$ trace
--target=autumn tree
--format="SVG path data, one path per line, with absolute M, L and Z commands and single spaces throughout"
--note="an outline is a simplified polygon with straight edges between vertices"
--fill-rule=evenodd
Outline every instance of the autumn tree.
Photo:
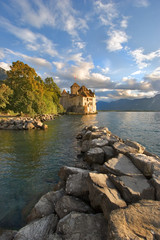
M 8 86 L 3 83 L 0 85 L 0 109 L 5 109 L 7 104 L 9 104 L 9 98 L 13 93 L 13 92 Z

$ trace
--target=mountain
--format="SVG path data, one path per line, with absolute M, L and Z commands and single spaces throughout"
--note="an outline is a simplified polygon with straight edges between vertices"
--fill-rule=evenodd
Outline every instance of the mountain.
M 0 80 L 3 80 L 7 78 L 7 74 L 5 69 L 4 71 L 4 69 L 0 67 Z
M 160 94 L 157 95 L 151 98 L 135 99 L 133 100 L 123 99 L 111 102 L 105 102 L 101 101 L 97 102 L 97 110 L 106 110 L 110 111 L 114 110 L 123 111 L 160 111 Z

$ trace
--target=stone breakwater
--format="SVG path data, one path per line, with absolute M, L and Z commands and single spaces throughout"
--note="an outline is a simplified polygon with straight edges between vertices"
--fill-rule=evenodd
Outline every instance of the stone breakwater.
M 59 174 L 60 181 L 53 190 L 42 196 L 31 211 L 27 219 L 28 224 L 18 231 L 6 231 L 2 233 L 0 240 L 85 240 L 127 240 L 131 239 L 140 240 L 144 239 L 148 240 L 155 239 L 160 239 L 160 158 L 157 156 L 146 151 L 142 145 L 136 142 L 128 140 L 124 140 L 114 135 L 106 128 L 100 128 L 93 126 L 84 128 L 77 138 L 81 145 L 81 152 L 78 156 L 79 162 L 73 167 L 64 166 L 60 169 Z
M 35 118 L 27 117 L 14 117 L 4 118 L 0 120 L 0 130 L 25 130 L 38 129 L 42 129 L 44 130 L 48 128 L 48 126 L 43 122 L 55 119 L 55 115 L 45 114 L 47 115 L 41 115 Z

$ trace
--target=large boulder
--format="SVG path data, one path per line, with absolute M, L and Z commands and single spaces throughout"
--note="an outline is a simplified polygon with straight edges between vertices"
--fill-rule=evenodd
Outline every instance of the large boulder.
M 105 162 L 102 167 L 103 172 L 106 173 L 110 173 L 119 176 L 125 175 L 127 176 L 131 176 L 140 175 L 141 173 L 135 166 L 129 158 L 123 154 L 118 154 L 117 158 L 112 158 L 107 161 L 109 162 Z
M 109 215 L 111 211 L 118 208 L 122 208 L 127 206 L 125 202 L 121 197 L 119 193 L 116 189 L 112 182 L 111 182 L 106 174 L 90 173 L 89 172 L 88 181 L 89 197 L 91 206 L 95 209 L 98 210 L 102 210 L 104 214 L 104 215 L 108 220 Z
M 65 190 L 67 194 L 75 196 L 75 197 L 79 197 L 85 199 L 85 200 L 88 199 L 88 187 L 86 183 L 86 181 L 88 176 L 88 172 L 86 173 L 80 173 L 74 174 L 69 176 L 66 182 L 66 186 Z
M 113 148 L 110 146 L 106 146 L 102 147 L 102 148 L 104 152 L 104 160 L 107 161 L 109 161 L 107 160 L 115 156 L 115 152 Z
M 90 146 L 90 141 L 89 140 L 85 140 L 82 142 L 81 151 L 82 153 L 87 152 L 89 150 Z
M 51 214 L 51 215 L 42 218 L 38 220 L 36 220 L 27 225 L 19 230 L 17 234 L 15 236 L 14 240 L 42 240 L 46 239 L 49 235 L 49 234 L 54 232 L 56 229 L 57 224 L 58 222 L 58 218 L 55 214 Z
M 108 145 L 108 141 L 106 139 L 98 138 L 97 139 L 93 139 L 90 143 L 90 147 L 92 148 L 97 147 L 103 147 L 107 145 Z
M 103 164 L 104 162 L 104 153 L 103 149 L 102 149 L 98 147 L 94 148 L 90 148 L 86 153 L 84 159 L 86 161 L 90 164 L 94 163 Z
M 60 220 L 57 226 L 57 233 L 61 234 L 63 238 L 63 239 L 68 240 L 90 240 L 88 239 L 95 240 L 103 240 L 107 239 L 107 223 L 102 214 L 87 214 L 83 213 L 71 212 L 71 213 L 67 215 L 67 216 Z
M 120 176 L 110 175 L 110 178 L 113 183 L 117 188 L 121 194 L 121 195 L 123 198 L 127 203 L 131 203 L 136 202 L 142 199 L 149 199 L 154 200 L 155 198 L 155 191 L 153 187 L 154 186 L 151 186 L 147 179 L 141 174 L 140 175 L 130 176 Z
M 113 145 L 114 149 L 119 153 L 127 154 L 130 153 L 138 153 L 138 149 L 133 147 L 134 146 L 130 146 L 126 144 L 123 144 L 125 143 L 118 141 L 120 142 L 115 142 Z
M 93 211 L 89 205 L 88 205 L 84 202 L 78 198 L 73 197 L 73 196 L 66 195 L 64 196 L 56 203 L 55 210 L 56 212 L 60 219 L 61 218 L 62 218 L 67 215 L 71 212 L 73 211 L 80 212 L 88 213 L 92 213 Z
M 144 154 L 136 154 L 130 153 L 129 155 L 132 161 L 139 170 L 147 177 L 152 177 L 154 166 L 155 164 L 160 166 L 160 164 L 156 158 L 151 156 L 148 156 Z
M 64 191 L 62 190 L 58 190 L 60 191 L 53 191 L 49 192 L 41 197 L 39 201 L 36 204 L 27 218 L 28 223 L 29 222 L 34 220 L 35 219 L 41 218 L 45 216 L 47 216 L 53 213 L 55 208 L 56 202 L 64 195 Z
M 62 167 L 61 168 L 58 174 L 61 180 L 62 180 L 66 181 L 69 176 L 70 175 L 74 174 L 81 173 L 87 174 L 89 171 L 84 169 L 73 167 L 64 166 Z
M 15 235 L 16 235 L 17 231 L 13 230 L 5 230 L 1 232 L 0 230 L 0 240 L 13 240 Z
M 26 130 L 30 130 L 35 128 L 34 124 L 30 122 L 29 122 L 25 124 L 25 128 Z
M 153 172 L 151 182 L 155 188 L 156 194 L 156 200 L 159 200 L 160 202 L 160 168 L 159 164 L 155 164 L 153 167 Z
M 145 151 L 145 147 L 138 143 L 134 141 L 132 141 L 128 139 L 124 141 L 125 144 L 138 150 L 138 153 L 143 153 Z
M 108 240 L 129 240 L 131 239 L 140 240 L 144 239 L 149 240 L 160 239 L 160 202 L 156 201 L 147 200 L 143 200 L 138 203 L 129 206 L 128 208 L 124 209 L 120 209 L 112 211 L 108 225 Z

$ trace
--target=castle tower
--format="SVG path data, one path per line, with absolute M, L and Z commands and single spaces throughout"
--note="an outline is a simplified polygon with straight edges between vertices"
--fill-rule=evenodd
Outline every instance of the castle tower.
M 80 86 L 76 83 L 75 83 L 70 87 L 71 89 L 71 94 L 77 94 L 77 93 L 80 88 Z

